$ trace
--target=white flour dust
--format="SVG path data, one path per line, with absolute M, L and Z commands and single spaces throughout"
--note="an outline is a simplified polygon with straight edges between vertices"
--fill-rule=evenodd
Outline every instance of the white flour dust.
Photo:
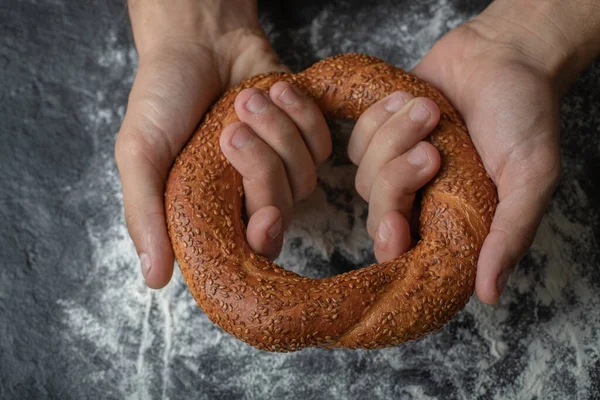
M 300 384 L 307 367 L 303 364 L 313 353 L 278 355 L 255 351 L 216 328 L 196 306 L 177 268 L 171 283 L 163 290 L 155 291 L 145 288 L 139 269 L 138 260 L 124 224 L 120 182 L 114 165 L 112 143 L 98 140 L 97 157 L 92 162 L 85 180 L 95 183 L 85 186 L 84 198 L 103 196 L 109 220 L 103 224 L 87 224 L 87 232 L 94 252 L 88 268 L 90 279 L 82 291 L 92 297 L 60 300 L 75 350 L 86 358 L 91 343 L 96 357 L 102 358 L 111 368 L 89 376 L 87 384 L 115 382 L 116 397 L 149 398 L 160 392 L 162 398 L 170 397 L 169 393 L 189 381 L 198 381 L 224 388 L 246 388 L 250 397 L 266 398 L 280 389 Z M 432 352 L 419 345 L 368 353 L 356 353 L 369 365 L 384 365 L 395 371 L 403 371 L 424 358 L 460 390 L 460 398 L 469 399 L 474 393 L 499 399 L 528 398 L 551 398 L 561 395 L 561 379 L 574 379 L 582 394 L 592 390 L 593 380 L 587 372 L 600 356 L 599 318 L 600 294 L 580 276 L 585 268 L 576 261 L 578 252 L 585 253 L 599 245 L 588 226 L 568 220 L 561 204 L 554 201 L 543 221 L 530 255 L 537 268 L 515 271 L 500 305 L 493 307 L 483 306 L 474 297 L 457 319 L 473 321 L 474 327 L 457 328 L 460 342 L 442 342 L 444 330 L 425 339 Z M 323 186 L 338 189 L 341 194 L 332 199 L 321 186 L 308 201 L 298 205 L 279 263 L 297 272 L 313 274 L 309 265 L 315 258 L 327 261 L 336 249 L 352 262 L 360 262 L 372 245 L 363 223 L 364 203 L 355 195 L 348 200 L 342 193 L 353 187 L 354 167 L 328 163 L 318 171 Z M 443 1 L 432 7 L 431 13 L 422 24 L 414 24 L 415 15 L 388 16 L 377 23 L 357 23 L 352 34 L 326 37 L 321 28 L 345 23 L 344 18 L 328 8 L 317 15 L 310 29 L 310 43 L 318 57 L 359 48 L 397 63 L 414 65 L 441 34 L 469 17 L 456 12 L 450 3 Z M 86 106 L 90 131 L 106 133 L 123 114 L 123 109 L 114 111 L 105 105 L 104 95 L 99 92 L 95 103 L 98 107 Z M 117 49 L 110 35 L 108 51 L 98 59 L 98 65 L 124 70 L 131 69 L 137 60 L 133 49 Z M 516 380 L 496 389 L 495 366 L 502 365 L 518 350 L 524 352 L 512 366 Z M 511 314 L 509 308 L 531 293 L 534 320 L 519 328 L 520 337 L 516 338 L 512 326 L 515 319 L 532 317 L 528 310 L 519 309 L 523 316 Z M 310 383 L 340 395 L 346 393 L 354 377 L 335 381 L 321 374 Z M 399 381 L 396 393 L 411 398 L 431 398 L 420 384 Z M 348 359 L 345 352 L 319 353 L 342 366 Z M 236 366 L 212 364 L 209 354 L 217 354 L 223 362 L 240 362 Z M 552 313 L 544 319 L 535 316 L 544 307 L 551 307 Z M 394 57 L 391 53 L 401 46 L 409 56 Z M 578 201 L 583 204 L 588 200 L 580 189 Z M 388 382 L 377 389 L 383 398 Z M 474 389 L 472 393 L 465 388 L 465 381 Z M 410 353 L 419 348 L 426 354 Z M 335 203 L 346 203 L 344 210 Z M 387 15 L 382 10 L 372 15 Z
M 443 34 L 473 16 L 458 12 L 451 2 L 440 1 L 430 4 L 422 15 L 416 10 L 418 3 L 409 6 L 405 3 L 390 11 L 390 4 L 383 2 L 371 6 L 368 13 L 360 13 L 356 15 L 340 15 L 333 6 L 326 8 L 314 19 L 310 28 L 310 42 L 312 50 L 317 57 L 322 58 L 338 53 L 349 52 L 362 52 L 379 57 L 402 68 L 411 69 Z

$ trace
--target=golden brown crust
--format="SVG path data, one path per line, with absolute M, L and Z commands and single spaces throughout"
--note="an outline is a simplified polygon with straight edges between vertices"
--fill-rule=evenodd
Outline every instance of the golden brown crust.
M 297 75 L 271 74 L 254 77 L 229 90 L 210 110 L 197 131 L 175 161 L 167 181 L 165 200 L 168 230 L 180 268 L 194 298 L 210 319 L 231 334 L 258 348 L 271 351 L 293 351 L 308 347 L 382 348 L 418 338 L 442 327 L 466 304 L 473 292 L 478 254 L 491 222 L 497 202 L 496 189 L 487 175 L 460 116 L 435 88 L 411 75 L 378 59 L 360 54 L 346 54 L 326 59 Z M 374 265 L 326 279 L 310 279 L 285 270 L 253 252 L 245 240 L 245 228 L 241 218 L 243 194 L 241 177 L 223 156 L 219 144 L 219 136 L 223 128 L 238 119 L 233 107 L 235 97 L 243 88 L 254 87 L 266 90 L 279 79 L 293 82 L 314 99 L 328 117 L 356 119 L 370 105 L 398 89 L 433 99 L 441 109 L 441 123 L 427 139 L 441 151 L 442 166 L 435 179 L 423 189 L 420 223 L 421 239 L 413 249 L 393 261 Z

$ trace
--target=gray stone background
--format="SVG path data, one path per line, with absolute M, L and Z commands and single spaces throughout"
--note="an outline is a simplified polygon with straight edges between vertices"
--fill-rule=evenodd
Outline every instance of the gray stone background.
M 561 103 L 563 175 L 532 248 L 512 278 L 499 306 L 486 307 L 473 298 L 462 313 L 444 329 L 419 341 L 380 351 L 308 350 L 291 354 L 272 354 L 258 351 L 221 332 L 195 305 L 178 271 L 167 289 L 152 292 L 143 285 L 133 247 L 125 230 L 119 181 L 113 158 L 113 147 L 137 63 L 124 0 L 0 0 L 0 398 L 115 399 L 127 398 L 272 399 L 368 398 L 373 399 L 600 399 L 600 149 L 600 66 L 598 62 L 582 75 Z M 441 35 L 482 10 L 488 1 L 446 0 L 398 1 L 315 1 L 301 2 L 262 2 L 261 17 L 265 28 L 284 61 L 297 71 L 324 57 L 347 51 L 366 52 L 408 69 L 415 64 Z M 373 261 L 364 225 L 365 207 L 352 189 L 354 169 L 342 154 L 351 124 L 335 124 L 337 154 L 320 171 L 320 189 L 299 207 L 280 262 L 287 267 L 308 276 L 327 276 Z

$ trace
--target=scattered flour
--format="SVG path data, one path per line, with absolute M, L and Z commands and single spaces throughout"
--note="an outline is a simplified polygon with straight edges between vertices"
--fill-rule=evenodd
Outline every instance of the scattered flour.
M 443 376 L 460 394 L 459 398 L 470 399 L 476 393 L 486 399 L 549 398 L 563 393 L 556 375 L 568 374 L 582 393 L 591 390 L 592 381 L 587 372 L 600 357 L 599 317 L 600 295 L 596 287 L 582 277 L 585 267 L 574 261 L 576 253 L 589 251 L 598 245 L 590 228 L 569 220 L 558 203 L 553 204 L 542 224 L 530 256 L 538 270 L 517 270 L 509 282 L 507 293 L 497 307 L 483 306 L 474 297 L 459 317 L 454 336 L 444 330 L 414 344 L 378 352 L 327 352 L 309 351 L 298 354 L 275 355 L 259 352 L 232 338 L 213 325 L 194 303 L 177 268 L 172 282 L 164 290 L 154 291 L 146 288 L 139 272 L 138 260 L 124 223 L 120 182 L 113 161 L 112 144 L 99 141 L 99 152 L 92 162 L 87 179 L 94 182 L 84 196 L 105 196 L 109 221 L 100 225 L 89 223 L 86 228 L 93 251 L 89 273 L 93 297 L 82 303 L 69 298 L 59 299 L 74 343 L 92 343 L 97 356 L 110 361 L 116 371 L 102 371 L 88 377 L 91 385 L 113 380 L 122 397 L 147 399 L 158 396 L 169 399 L 171 391 L 198 381 L 207 386 L 244 389 L 248 397 L 265 398 L 283 392 L 308 373 L 305 362 L 314 360 L 315 354 L 338 366 L 339 380 L 332 380 L 328 374 L 310 375 L 310 386 L 323 388 L 323 395 L 346 397 L 354 379 L 350 359 L 371 366 L 383 365 L 393 373 L 430 363 L 433 377 Z M 365 206 L 355 194 L 344 211 L 329 202 L 323 185 L 343 190 L 353 187 L 354 167 L 328 163 L 319 170 L 322 185 L 309 200 L 299 205 L 278 263 L 298 272 L 310 271 L 309 266 L 314 257 L 327 260 L 336 249 L 355 263 L 363 262 L 372 245 L 364 227 Z M 312 50 L 319 57 L 354 49 L 359 39 L 363 50 L 379 55 L 397 47 L 400 40 L 409 56 L 401 59 L 413 66 L 442 33 L 469 17 L 456 12 L 450 2 L 441 1 L 431 6 L 433 15 L 422 25 L 412 28 L 414 17 L 384 18 L 377 24 L 356 24 L 356 32 L 344 37 L 341 32 L 326 38 L 321 29 L 344 17 L 327 8 L 319 14 L 309 28 Z M 408 382 L 378 382 L 377 377 L 365 376 L 376 397 L 386 397 L 390 390 L 407 398 L 430 399 L 425 386 Z M 509 310 L 523 295 L 532 293 L 534 310 L 521 310 L 524 318 L 542 306 L 552 308 L 553 314 L 543 321 L 529 321 L 517 330 L 523 336 L 515 338 L 513 328 L 515 316 Z M 101 67 L 131 69 L 137 62 L 134 49 L 118 49 L 114 33 L 107 38 L 108 49 L 97 61 Z M 124 107 L 117 110 L 88 104 L 84 110 L 89 117 L 89 130 L 104 133 L 123 117 Z M 498 389 L 493 385 L 502 372 L 496 371 L 519 347 L 524 349 L 512 374 L 517 380 Z M 96 105 L 105 105 L 105 93 L 96 94 Z M 577 202 L 586 203 L 585 192 L 579 190 Z M 473 327 L 462 328 L 461 322 L 473 320 Z M 576 292 L 578 299 L 575 303 L 567 296 Z M 386 15 L 383 10 L 374 10 L 373 15 Z M 211 365 L 217 359 L 222 365 Z

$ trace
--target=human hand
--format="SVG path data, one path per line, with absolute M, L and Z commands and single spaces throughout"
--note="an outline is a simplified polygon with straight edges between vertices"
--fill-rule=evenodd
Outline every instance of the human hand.
M 488 236 L 485 240 L 479 257 L 476 284 L 476 294 L 483 303 L 496 303 L 504 288 L 510 272 L 524 255 L 532 243 L 544 212 L 558 181 L 560 172 L 559 123 L 559 92 L 557 78 L 558 68 L 552 70 L 552 58 L 538 59 L 537 55 L 519 42 L 505 41 L 506 37 L 497 32 L 503 28 L 484 13 L 478 18 L 452 31 L 438 42 L 413 71 L 419 78 L 429 81 L 438 87 L 463 116 L 474 144 L 488 173 L 498 188 L 499 202 Z M 523 32 L 526 38 L 532 34 Z
M 200 2 L 193 0 L 176 2 L 131 0 L 129 6 L 135 41 L 139 56 L 139 66 L 130 95 L 126 114 L 115 145 L 115 156 L 123 187 L 123 197 L 126 222 L 140 258 L 143 274 L 148 287 L 159 288 L 167 284 L 171 277 L 173 266 L 173 252 L 167 233 L 163 202 L 165 180 L 172 162 L 208 108 L 221 93 L 242 79 L 259 73 L 284 70 L 259 26 L 255 2 L 239 0 Z
M 234 107 L 241 122 L 231 124 L 224 129 L 220 137 L 220 145 L 225 156 L 243 178 L 246 212 L 249 219 L 246 232 L 247 240 L 253 250 L 272 259 L 277 258 L 283 243 L 283 233 L 291 222 L 294 202 L 307 198 L 317 186 L 316 167 L 327 159 L 331 152 L 332 144 L 328 126 L 318 106 L 291 83 L 282 81 L 274 84 L 267 93 L 258 89 L 246 89 L 237 94 Z
M 438 123 L 440 116 L 440 110 L 433 100 L 425 98 L 415 98 L 407 92 L 395 92 L 371 106 L 359 117 L 352 132 L 348 146 L 348 155 L 352 162 L 358 166 L 355 182 L 356 189 L 363 199 L 369 203 L 367 226 L 367 231 L 374 242 L 374 253 L 379 262 L 389 261 L 406 252 L 411 247 L 411 232 L 415 230 L 416 222 L 413 208 L 416 192 L 435 176 L 440 166 L 440 156 L 438 150 L 424 139 Z
M 531 0 L 495 0 L 485 11 L 473 20 L 455 29 L 440 40 L 414 69 L 416 75 L 438 87 L 453 104 L 464 118 L 474 144 L 480 155 L 486 170 L 498 188 L 499 202 L 489 234 L 485 240 L 479 257 L 476 284 L 477 297 L 484 303 L 496 303 L 505 286 L 511 271 L 524 255 L 532 243 L 544 212 L 558 182 L 560 173 L 559 121 L 559 99 L 573 81 L 600 53 L 600 10 L 595 3 L 583 0 L 561 1 Z
M 576 0 L 568 2 L 536 0 L 495 0 L 484 12 L 472 21 L 455 29 L 439 41 L 416 67 L 413 72 L 422 79 L 432 83 L 443 92 L 464 118 L 475 146 L 488 173 L 498 188 L 499 202 L 491 228 L 480 252 L 475 292 L 483 303 L 496 303 L 506 284 L 510 272 L 530 247 L 546 207 L 559 179 L 560 170 L 559 125 L 559 97 L 576 77 L 600 52 L 600 10 L 592 3 Z M 378 259 L 391 259 L 407 249 L 409 211 L 395 215 L 397 225 L 393 235 L 405 235 L 404 243 L 400 238 L 386 249 L 377 251 L 378 241 L 371 226 L 369 231 L 375 242 Z M 419 187 L 430 173 L 428 169 L 418 178 L 410 174 L 396 175 L 395 187 Z M 359 173 L 356 188 L 376 182 L 372 178 L 362 181 Z M 378 195 L 378 202 L 389 202 L 394 196 Z M 433 161 L 429 168 L 436 169 L 439 162 Z M 409 204 L 410 197 L 398 203 Z M 371 203 L 369 221 L 373 220 Z M 352 135 L 362 136 L 359 130 Z M 430 149 L 430 157 L 437 153 Z

